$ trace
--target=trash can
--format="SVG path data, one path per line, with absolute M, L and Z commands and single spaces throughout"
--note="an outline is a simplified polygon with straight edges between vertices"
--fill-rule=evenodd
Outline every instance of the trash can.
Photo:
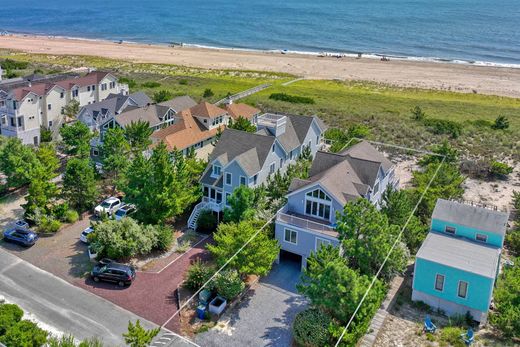
M 202 320 L 205 319 L 205 315 L 206 307 L 205 305 L 198 305 L 196 311 L 197 317 Z

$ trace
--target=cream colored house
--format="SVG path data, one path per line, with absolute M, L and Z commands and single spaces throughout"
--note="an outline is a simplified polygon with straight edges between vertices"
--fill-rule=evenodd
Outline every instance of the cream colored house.
M 128 86 L 124 84 L 119 84 L 116 77 L 109 73 L 95 71 L 81 77 L 73 77 L 55 81 L 49 81 L 32 83 L 28 81 L 27 85 L 17 87 L 0 93 L 0 127 L 1 135 L 20 138 L 24 144 L 38 145 L 40 141 L 40 127 L 48 128 L 55 134 L 63 122 L 63 108 L 73 100 L 78 100 L 80 107 L 103 100 L 110 94 L 128 94 Z

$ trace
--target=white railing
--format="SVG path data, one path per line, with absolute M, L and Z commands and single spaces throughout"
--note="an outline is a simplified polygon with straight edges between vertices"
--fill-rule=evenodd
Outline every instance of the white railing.
M 199 215 L 201 210 L 205 209 L 207 204 L 206 202 L 202 201 L 195 206 L 188 220 L 188 224 L 187 222 L 188 227 L 191 227 L 192 225 L 196 226 L 196 221 Z
M 223 210 L 223 202 L 218 203 L 211 199 L 207 197 L 203 197 L 202 202 L 204 202 L 206 204 L 206 208 L 210 209 L 216 212 L 219 212 Z
M 334 227 L 329 224 L 316 222 L 305 218 L 301 218 L 294 215 L 288 214 L 281 211 L 277 213 L 277 220 L 287 224 L 293 225 L 305 229 L 307 229 L 319 232 L 330 233 L 337 233 Z

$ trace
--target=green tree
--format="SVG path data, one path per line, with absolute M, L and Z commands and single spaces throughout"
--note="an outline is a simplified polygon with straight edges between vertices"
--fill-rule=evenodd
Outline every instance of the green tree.
M 161 330 L 158 328 L 147 330 L 142 327 L 139 320 L 137 320 L 134 326 L 129 320 L 128 327 L 128 332 L 123 335 L 125 342 L 131 347 L 144 347 L 149 346 L 153 339 Z
M 228 125 L 228 128 L 244 131 L 252 133 L 256 132 L 256 127 L 247 119 L 241 116 L 240 116 L 234 121 L 231 119 Z
M 492 126 L 493 129 L 501 129 L 499 130 L 508 129 L 509 127 L 509 121 L 505 116 L 501 115 L 499 115 L 495 120 Z
M 63 114 L 70 118 L 75 118 L 76 116 L 79 112 L 79 101 L 73 99 L 64 107 L 63 108 Z
M 53 137 L 52 130 L 44 126 L 40 126 L 40 143 L 48 143 L 52 141 Z
M 495 308 L 490 317 L 490 322 L 503 333 L 506 337 L 513 338 L 520 338 L 520 266 L 517 260 L 514 260 L 515 265 L 511 267 L 505 267 L 498 280 L 493 295 Z
M 161 90 L 157 92 L 155 92 L 152 97 L 152 99 L 155 101 L 153 102 L 160 103 L 166 101 L 172 98 L 172 93 L 167 90 Z
M 18 306 L 14 304 L 5 304 L 1 303 L 0 306 L 0 336 L 4 335 L 8 329 L 9 329 L 14 325 L 19 322 L 22 318 L 24 313 L 22 309 Z
M 224 298 L 229 301 L 233 299 L 239 295 L 244 289 L 245 285 L 237 271 L 232 269 L 225 269 L 214 277 L 213 282 L 213 286 L 217 293 Z
M 150 137 L 154 131 L 150 128 L 149 122 L 141 120 L 136 121 L 138 122 L 131 122 L 130 125 L 126 126 L 125 131 L 126 138 L 134 155 L 139 152 L 142 152 L 148 149 L 152 142 Z
M 206 89 L 205 89 L 203 94 L 203 98 L 209 98 L 213 96 L 214 96 L 214 92 L 209 88 L 208 88 Z
M 338 215 L 337 224 L 337 230 L 350 267 L 359 270 L 361 274 L 374 275 L 382 264 L 385 258 L 390 251 L 400 231 L 399 226 L 388 224 L 388 218 L 366 199 L 361 198 L 346 204 L 342 213 Z M 399 242 L 389 257 L 381 273 L 385 279 L 389 279 L 394 273 L 403 271 L 407 260 L 407 248 Z
M 44 330 L 38 327 L 37 324 L 27 320 L 22 320 L 11 327 L 4 335 L 0 337 L 0 342 L 7 346 L 28 347 L 38 347 L 43 346 L 46 342 L 48 333 Z
M 45 173 L 45 177 L 49 179 L 53 178 L 57 176 L 57 171 L 60 166 L 60 161 L 57 156 L 56 151 L 54 144 L 50 143 L 41 143 L 36 152 L 36 156 L 40 163 L 43 167 Z
M 20 139 L 13 137 L 9 137 L 0 148 L 0 170 L 6 177 L 7 187 L 19 187 L 29 183 L 30 178 L 30 174 L 36 166 L 40 165 L 40 164 L 34 150 L 30 147 L 23 144 Z
M 130 146 L 125 136 L 125 130 L 119 127 L 115 127 L 108 130 L 105 134 L 103 142 L 100 148 L 104 172 L 112 179 L 115 188 L 116 185 L 120 183 L 121 176 L 126 170 L 130 163 L 128 155 L 130 150 Z
M 29 220 L 38 223 L 38 213 L 42 213 L 46 215 L 51 213 L 51 207 L 50 203 L 58 196 L 58 189 L 55 183 L 50 180 L 50 174 L 40 165 L 32 170 L 28 191 L 28 195 L 26 197 L 26 204 L 23 205 L 24 211 L 24 217 Z
M 65 198 L 72 207 L 79 211 L 82 211 L 91 208 L 95 202 L 99 194 L 96 184 L 94 170 L 89 160 L 87 159 L 73 158 L 68 161 L 63 178 L 63 194 Z
M 253 189 L 248 187 L 242 184 L 241 186 L 235 189 L 231 195 L 227 198 L 227 202 L 230 207 L 224 209 L 224 222 L 234 222 L 236 223 L 245 220 L 250 220 L 254 218 L 256 213 L 255 204 L 255 193 Z
M 92 139 L 93 135 L 89 128 L 81 122 L 78 121 L 66 126 L 60 128 L 60 134 L 65 147 L 65 150 L 67 154 L 83 158 L 87 158 L 90 153 L 90 140 Z
M 444 164 L 454 164 L 458 162 L 458 152 L 446 139 L 439 145 L 435 145 L 431 148 L 431 152 L 439 155 L 426 155 L 419 161 L 419 165 L 423 167 L 433 163 L 440 163 L 444 156 Z
M 219 266 L 224 265 L 248 240 L 252 240 L 230 262 L 229 266 L 235 269 L 242 275 L 253 274 L 261 276 L 266 275 L 270 270 L 274 261 L 278 255 L 279 249 L 277 241 L 269 238 L 265 230 L 259 231 L 255 238 L 252 238 L 258 230 L 260 226 L 256 223 L 249 221 L 244 221 L 237 223 L 221 223 L 214 235 L 215 244 L 207 247 L 215 259 Z

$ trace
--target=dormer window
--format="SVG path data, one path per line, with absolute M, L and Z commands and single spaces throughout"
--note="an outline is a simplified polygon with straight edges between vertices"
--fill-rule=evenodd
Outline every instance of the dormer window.
M 221 172 L 221 166 L 217 165 L 213 165 L 213 167 L 212 176 L 216 177 L 220 176 Z

